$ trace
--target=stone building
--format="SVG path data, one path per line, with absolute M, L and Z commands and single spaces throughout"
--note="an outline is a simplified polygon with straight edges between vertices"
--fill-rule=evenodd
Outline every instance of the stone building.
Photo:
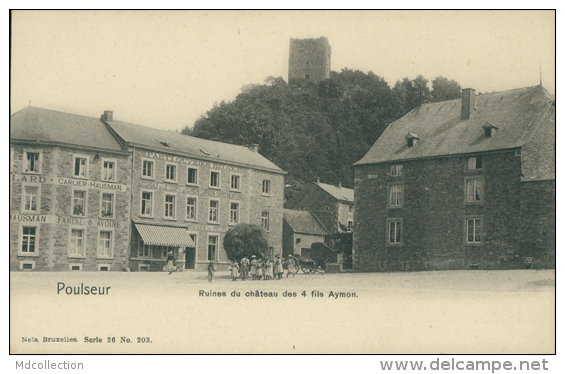
M 462 99 L 421 105 L 390 125 L 363 158 L 355 164 L 355 192 L 354 269 L 374 271 L 441 269 L 458 269 L 553 268 L 555 264 L 555 102 L 542 85 L 476 96 L 473 89 L 464 89 Z
M 313 213 L 331 234 L 339 232 L 350 232 L 354 225 L 354 190 L 349 188 L 342 187 L 341 183 L 337 186 L 320 182 L 320 178 L 315 178 L 314 182 L 310 183 L 295 197 L 286 203 L 286 208 L 297 210 L 305 210 Z
M 331 49 L 327 37 L 321 37 L 317 39 L 290 39 L 289 58 L 289 70 L 288 81 L 295 79 L 309 79 L 317 82 L 326 79 L 330 79 L 331 65 Z
M 132 182 L 131 241 L 129 264 L 132 271 L 165 267 L 167 250 L 172 250 L 182 268 L 204 270 L 210 260 L 227 264 L 228 260 L 222 244 L 225 233 L 232 227 L 240 223 L 249 223 L 261 226 L 269 243 L 271 257 L 282 252 L 283 203 L 285 172 L 259 154 L 257 145 L 243 146 L 222 143 L 136 125 L 114 120 L 111 112 L 106 112 L 102 119 L 126 145 L 133 158 Z M 220 265 L 219 269 L 228 269 Z
M 313 243 L 325 243 L 330 234 L 319 220 L 311 213 L 307 211 L 301 211 L 285 209 L 283 215 L 284 219 L 283 234 L 283 254 L 285 257 L 292 254 L 302 255 L 303 249 L 310 249 Z
M 261 226 L 270 246 L 268 255 L 282 254 L 283 200 L 285 172 L 259 154 L 257 144 L 246 147 L 210 141 L 113 120 L 113 113 L 107 110 L 99 119 L 30 107 L 11 115 L 10 144 L 10 270 L 82 270 L 86 271 L 163 270 L 168 250 L 173 250 L 180 269 L 204 269 L 210 260 L 226 264 L 227 257 L 223 247 L 223 238 L 228 229 L 240 223 L 252 223 Z
M 10 270 L 71 271 L 122 271 L 127 265 L 130 224 L 130 180 L 131 158 L 127 150 L 116 140 L 99 119 L 41 109 L 29 106 L 11 116 L 10 131 Z

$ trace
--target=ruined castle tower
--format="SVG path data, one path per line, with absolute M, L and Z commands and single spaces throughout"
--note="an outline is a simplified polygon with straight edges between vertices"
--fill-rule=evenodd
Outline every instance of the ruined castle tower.
M 317 39 L 290 39 L 289 60 L 289 70 L 288 81 L 298 78 L 307 79 L 318 81 L 330 78 L 331 64 L 331 49 L 327 37 L 321 37 Z

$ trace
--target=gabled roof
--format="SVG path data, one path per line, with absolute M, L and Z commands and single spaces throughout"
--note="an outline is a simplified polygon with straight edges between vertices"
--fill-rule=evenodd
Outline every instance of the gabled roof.
M 222 162 L 233 163 L 245 166 L 264 169 L 275 172 L 284 173 L 283 170 L 257 152 L 252 151 L 245 146 L 241 146 L 203 139 L 176 133 L 114 120 L 108 123 L 124 141 L 132 145 L 144 147 L 168 153 L 176 153 L 180 152 L 186 155 L 215 162 Z
M 353 165 L 358 165 L 419 158 L 491 151 L 521 147 L 530 139 L 538 124 L 554 100 L 542 86 L 530 87 L 475 96 L 475 108 L 469 120 L 461 120 L 461 99 L 421 105 L 395 122 L 391 123 L 364 157 Z M 486 138 L 482 127 L 486 122 L 495 124 L 498 129 L 493 137 Z M 417 145 L 410 147 L 406 146 L 405 136 L 409 133 L 418 134 L 419 138 Z
M 323 183 L 314 183 L 335 198 L 340 201 L 344 201 L 354 203 L 354 190 L 349 188 L 341 187 Z
M 330 235 L 329 233 L 318 220 L 317 218 L 313 216 L 310 212 L 304 211 L 284 209 L 283 212 L 283 216 L 284 220 L 288 223 L 295 233 L 311 234 L 316 235 L 321 235 L 325 236 Z
M 11 115 L 10 120 L 10 139 L 28 141 L 53 143 L 65 145 L 73 145 L 98 149 L 103 149 L 119 151 L 125 151 L 120 144 L 100 119 L 88 117 L 29 106 Z

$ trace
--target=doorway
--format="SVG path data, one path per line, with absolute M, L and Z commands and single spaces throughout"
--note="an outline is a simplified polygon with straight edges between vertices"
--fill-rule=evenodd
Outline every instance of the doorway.
M 185 269 L 195 269 L 195 256 L 196 252 L 195 248 L 191 248 L 187 247 L 185 253 Z

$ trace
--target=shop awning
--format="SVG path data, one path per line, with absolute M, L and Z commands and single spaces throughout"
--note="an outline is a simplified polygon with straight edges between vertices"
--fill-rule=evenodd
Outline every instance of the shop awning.
M 189 247 L 194 248 L 195 244 L 191 238 L 188 232 L 185 228 L 140 224 L 136 223 L 135 226 L 145 245 L 155 245 L 170 246 Z

